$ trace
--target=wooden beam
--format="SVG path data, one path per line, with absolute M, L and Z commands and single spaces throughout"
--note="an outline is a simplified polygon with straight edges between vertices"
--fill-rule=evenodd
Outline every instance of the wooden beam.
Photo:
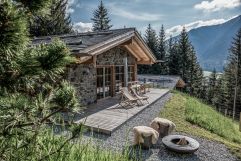
M 92 61 L 92 56 L 85 56 L 83 57 L 77 57 L 77 62 L 75 63 L 79 64 L 86 63 L 91 63 Z
M 135 41 L 138 45 L 138 46 L 142 48 L 142 51 L 144 51 L 145 55 L 149 55 L 148 56 L 151 60 L 152 63 L 154 63 L 156 58 L 155 57 L 147 46 L 141 39 L 141 37 L 136 34 L 135 38 L 133 39 L 135 39 L 134 43 Z
M 131 38 L 131 39 L 121 44 L 120 46 L 131 45 L 133 42 L 133 38 Z
M 128 45 L 123 46 L 136 58 L 137 58 L 137 61 L 140 61 L 141 60 L 139 56 L 137 55 L 137 51 L 135 51 Z
M 142 60 L 144 61 L 139 61 L 137 62 L 138 64 L 151 65 L 154 63 L 150 61 L 152 60 L 146 61 Z
M 134 81 L 137 81 L 137 63 L 135 61 L 134 68 Z
M 140 51 L 137 53 L 141 56 L 139 56 L 142 60 L 147 61 L 151 60 L 150 57 L 148 57 L 141 47 L 140 47 L 136 41 L 134 41 L 133 44 L 134 47 L 135 45 L 136 50 Z
M 97 57 L 95 54 L 93 57 L 93 64 L 96 69 Z
M 129 36 L 124 38 L 120 40 L 118 40 L 111 42 L 106 42 L 104 43 L 99 47 L 95 49 L 88 52 L 89 53 L 92 55 L 98 55 L 106 51 L 110 50 L 110 49 L 115 47 L 123 43 L 125 43 L 125 42 L 130 40 L 133 36 L 134 35 L 129 35 Z

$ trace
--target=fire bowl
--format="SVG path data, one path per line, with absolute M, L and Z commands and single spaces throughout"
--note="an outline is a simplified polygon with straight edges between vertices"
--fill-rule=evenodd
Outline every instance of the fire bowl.
M 168 135 L 163 138 L 162 141 L 166 148 L 172 151 L 179 153 L 193 153 L 198 150 L 199 147 L 199 143 L 194 139 L 193 138 L 182 135 Z

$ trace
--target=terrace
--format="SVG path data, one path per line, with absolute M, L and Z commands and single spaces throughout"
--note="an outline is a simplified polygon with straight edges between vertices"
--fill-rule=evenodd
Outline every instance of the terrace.
M 163 89 L 151 88 L 149 93 L 148 91 L 145 95 L 149 97 L 149 104 L 145 103 L 141 106 L 136 106 L 132 108 L 127 108 L 119 107 L 118 104 L 120 100 L 118 96 L 109 98 L 103 100 L 99 100 L 96 104 L 89 105 L 86 110 L 84 114 L 79 116 L 75 123 L 82 123 L 94 131 L 99 132 L 106 134 L 111 135 L 111 133 L 120 127 L 124 123 L 132 118 L 145 109 L 149 107 L 158 100 L 165 96 L 165 95 L 169 93 L 169 89 Z

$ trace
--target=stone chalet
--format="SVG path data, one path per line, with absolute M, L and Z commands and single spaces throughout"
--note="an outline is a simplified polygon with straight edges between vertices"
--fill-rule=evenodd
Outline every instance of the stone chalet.
M 66 75 L 68 80 L 73 84 L 76 89 L 81 104 L 84 105 L 95 103 L 99 100 L 114 96 L 118 94 L 122 86 L 127 86 L 128 82 L 137 80 L 137 64 L 152 64 L 156 62 L 156 58 L 147 46 L 140 35 L 135 28 L 126 28 L 124 29 L 118 29 L 106 31 L 93 32 L 81 33 L 69 35 L 60 35 L 36 38 L 32 40 L 34 45 L 43 43 L 47 44 L 57 37 L 66 43 L 74 56 L 78 59 L 78 63 L 75 64 L 68 67 Z

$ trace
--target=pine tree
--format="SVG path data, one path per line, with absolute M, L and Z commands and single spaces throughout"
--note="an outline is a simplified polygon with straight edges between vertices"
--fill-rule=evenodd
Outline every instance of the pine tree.
M 234 38 L 230 49 L 230 53 L 228 59 L 229 62 L 225 69 L 224 75 L 223 77 L 224 81 L 223 82 L 224 89 L 224 93 L 225 101 L 224 99 L 225 108 L 232 110 L 236 110 L 232 112 L 238 113 L 236 112 L 241 111 L 241 27 L 238 32 Z M 237 91 L 236 96 L 236 102 L 235 99 L 235 90 Z M 234 101 L 235 103 L 236 109 L 233 109 L 234 105 Z
M 205 84 L 204 83 L 205 80 L 203 75 L 203 71 L 199 64 L 197 66 L 197 73 L 195 74 L 196 76 L 196 81 L 194 83 L 193 88 L 194 86 L 194 91 L 193 95 L 201 99 L 205 99 L 203 98 L 207 95 L 206 94 L 207 89 Z
M 164 75 L 162 74 L 168 74 L 168 67 L 167 56 L 166 49 L 165 32 L 163 24 L 159 33 L 158 51 L 159 52 L 158 55 L 160 57 L 157 57 L 158 60 L 162 60 L 163 61 L 160 65 L 160 66 L 161 69 L 160 74 Z
M 158 43 L 158 39 L 156 33 L 156 31 L 152 28 L 151 24 L 149 24 L 145 32 L 144 39 L 146 43 L 156 57 L 157 59 L 161 57 L 160 56 L 158 52 L 158 46 L 157 48 Z
M 198 98 L 198 94 L 200 91 L 200 89 L 202 85 L 202 78 L 203 80 L 202 70 L 198 62 L 197 61 L 196 53 L 195 52 L 194 47 L 190 45 L 191 47 L 190 46 L 189 60 L 187 60 L 187 75 L 186 73 L 187 77 L 186 79 L 188 80 L 187 88 L 187 92 L 191 95 L 197 96 Z
M 155 56 L 156 58 L 160 58 L 160 56 L 158 52 L 158 38 L 156 34 L 156 32 L 153 28 L 152 30 L 151 24 L 149 24 L 145 32 L 144 39 L 144 40 Z M 159 64 L 157 63 L 155 64 L 151 65 L 153 66 L 147 65 L 139 65 L 139 73 L 142 74 L 160 74 L 161 72 L 161 68 Z
M 209 77 L 208 86 L 207 102 L 213 105 L 217 104 L 216 103 L 217 95 L 217 74 L 216 69 L 214 69 Z
M 18 73 L 18 67 L 17 60 L 21 55 L 23 47 L 24 48 L 26 48 L 28 40 L 27 33 L 26 17 L 25 19 L 23 12 L 19 13 L 17 7 L 13 5 L 9 2 L 8 1 L 6 2 L 0 2 L 0 86 L 10 88 L 12 87 L 12 82 L 14 82 L 13 76 L 17 73 Z
M 190 44 L 187 32 L 186 31 L 185 27 L 183 27 L 183 29 L 180 35 L 180 37 L 178 43 L 179 45 L 178 52 L 180 59 L 180 72 L 181 76 L 184 81 L 184 82 L 189 83 L 188 81 L 189 81 L 187 77 L 188 77 L 188 68 L 189 68 L 188 66 L 190 54 Z
M 36 0 L 26 1 L 17 3 L 11 0 L 0 1 L 0 110 L 0 148 L 1 160 L 45 160 L 52 154 L 57 154 L 60 147 L 64 147 L 66 143 L 57 143 L 53 137 L 49 137 L 49 133 L 45 126 L 47 122 L 55 126 L 57 120 L 56 116 L 60 111 L 65 110 L 73 111 L 78 106 L 78 102 L 75 96 L 75 89 L 67 82 L 63 80 L 63 75 L 67 64 L 72 63 L 75 61 L 64 43 L 58 40 L 50 44 L 46 45 L 33 46 L 29 43 L 27 24 L 27 20 L 31 14 L 24 13 L 36 13 L 43 9 L 45 1 Z M 44 148 L 49 141 L 56 145 L 46 148 Z M 63 121 L 59 116 L 58 120 Z
M 30 20 L 30 34 L 37 37 L 40 36 L 56 35 L 63 34 L 67 34 L 72 32 L 72 27 L 70 15 L 67 15 L 66 10 L 68 1 L 66 0 L 54 0 L 50 1 L 52 2 L 49 13 L 47 14 L 42 15 L 36 14 L 33 15 L 32 20 Z
M 201 87 L 200 88 L 200 92 L 194 95 L 206 102 L 207 97 L 208 85 L 208 80 L 204 77 L 203 76 L 203 70 L 202 73 L 201 72 L 203 78 L 202 81 Z
M 180 61 L 178 51 L 178 46 L 177 42 L 173 42 L 173 38 L 171 37 L 169 38 L 168 49 L 168 63 L 169 75 L 179 75 L 180 73 Z
M 44 12 L 49 3 L 49 0 L 13 0 L 13 2 L 17 2 L 21 5 L 17 6 L 23 10 L 21 11 L 24 11 L 26 13 L 39 13 Z
M 111 21 L 108 16 L 108 11 L 105 7 L 102 1 L 102 0 L 100 2 L 100 4 L 96 10 L 95 10 L 93 14 L 93 18 L 91 19 L 93 22 L 93 29 L 94 31 L 109 30 L 112 26 L 111 24 L 110 26 L 110 21 Z
M 235 64 L 233 64 L 229 63 L 225 68 L 224 73 L 224 77 L 223 75 L 224 83 L 223 81 L 224 85 L 223 84 L 224 88 L 224 99 L 225 97 L 224 105 L 225 109 L 229 109 L 232 110 L 234 97 L 234 90 L 235 86 L 234 88 L 235 82 L 235 73 L 234 68 L 235 70 Z
M 214 101 L 214 105 L 216 108 L 220 108 L 224 109 L 225 107 L 225 89 L 224 78 L 222 74 L 219 78 L 217 78 L 216 94 L 216 98 L 215 96 L 213 103 Z
M 186 86 L 185 91 L 192 95 L 199 97 L 200 97 L 199 93 L 203 91 L 203 75 L 202 70 L 197 60 L 196 53 L 194 49 L 194 48 L 189 40 L 188 35 L 185 29 L 184 27 L 179 37 L 178 41 L 176 45 L 173 45 L 172 39 L 169 40 L 169 57 L 168 61 L 169 73 L 170 74 L 180 75 L 186 84 Z

